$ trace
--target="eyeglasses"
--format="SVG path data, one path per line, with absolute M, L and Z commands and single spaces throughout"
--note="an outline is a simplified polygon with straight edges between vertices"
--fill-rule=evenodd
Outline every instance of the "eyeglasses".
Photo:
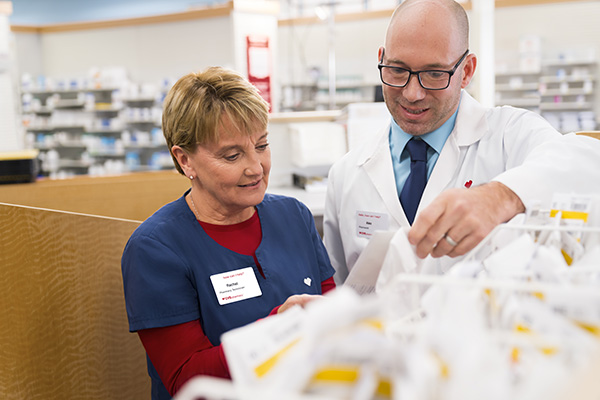
M 401 88 L 405 87 L 409 82 L 412 75 L 416 75 L 420 84 L 424 89 L 431 90 L 443 90 L 449 87 L 451 78 L 463 60 L 465 59 L 469 52 L 468 48 L 450 71 L 438 70 L 434 70 L 412 71 L 408 69 L 383 64 L 384 50 L 383 50 L 380 62 L 378 65 L 381 81 L 385 84 L 389 86 Z

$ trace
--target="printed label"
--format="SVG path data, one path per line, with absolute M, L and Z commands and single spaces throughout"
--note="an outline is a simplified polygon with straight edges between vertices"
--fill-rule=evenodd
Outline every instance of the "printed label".
M 252 267 L 247 267 L 241 269 L 213 275 L 210 278 L 218 300 L 219 304 L 223 305 L 251 298 L 261 296 L 262 294 L 256 276 Z
M 389 230 L 389 217 L 387 214 L 377 213 L 366 211 L 357 211 L 356 215 L 357 225 L 357 236 L 362 237 L 370 238 L 375 231 L 382 230 Z

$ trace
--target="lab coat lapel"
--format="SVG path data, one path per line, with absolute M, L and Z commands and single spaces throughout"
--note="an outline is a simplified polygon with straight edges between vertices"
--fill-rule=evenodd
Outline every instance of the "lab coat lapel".
M 462 160 L 465 156 L 466 148 L 480 140 L 483 135 L 487 132 L 488 128 L 485 116 L 485 108 L 468 94 L 464 89 L 462 95 L 461 102 L 454 129 L 448 138 L 444 146 L 436 164 L 428 181 L 425 189 L 417 213 L 431 203 L 442 191 L 450 187 L 456 179 Z
M 408 222 L 399 202 L 391 157 L 389 149 L 389 141 L 388 137 L 390 128 L 389 125 L 378 135 L 378 140 L 373 143 L 372 147 L 366 148 L 359 162 L 362 166 L 392 218 L 401 226 L 409 226 Z
M 455 136 L 453 132 L 448 138 L 445 144 L 424 190 L 417 212 L 419 212 L 428 205 L 445 189 L 456 174 L 460 153 Z

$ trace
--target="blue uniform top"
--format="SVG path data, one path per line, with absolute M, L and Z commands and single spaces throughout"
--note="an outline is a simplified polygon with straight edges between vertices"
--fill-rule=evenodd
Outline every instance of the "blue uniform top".
M 222 333 L 265 317 L 277 306 L 293 294 L 321 294 L 321 282 L 333 276 L 334 272 L 323 244 L 314 224 L 312 215 L 305 205 L 292 198 L 276 195 L 266 194 L 262 202 L 256 206 L 262 230 L 262 240 L 256 251 L 256 256 L 266 278 L 261 276 L 252 256 L 239 254 L 218 244 L 205 232 L 186 203 L 184 196 L 164 206 L 140 225 L 131 236 L 125 248 L 121 261 L 125 296 L 130 331 L 175 325 L 199 319 L 205 333 L 213 345 L 219 345 Z M 240 269 L 251 266 L 263 295 L 236 302 L 220 305 L 209 276 Z M 165 398 L 155 395 L 155 384 L 162 384 L 149 360 L 149 372 L 153 381 L 153 398 Z

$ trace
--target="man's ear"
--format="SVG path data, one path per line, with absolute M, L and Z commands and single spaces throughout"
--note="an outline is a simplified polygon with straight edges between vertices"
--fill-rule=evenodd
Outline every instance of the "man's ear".
M 475 54 L 469 54 L 464 62 L 463 71 L 464 71 L 463 78 L 461 84 L 461 88 L 466 88 L 471 81 L 474 75 L 476 69 L 477 61 Z

